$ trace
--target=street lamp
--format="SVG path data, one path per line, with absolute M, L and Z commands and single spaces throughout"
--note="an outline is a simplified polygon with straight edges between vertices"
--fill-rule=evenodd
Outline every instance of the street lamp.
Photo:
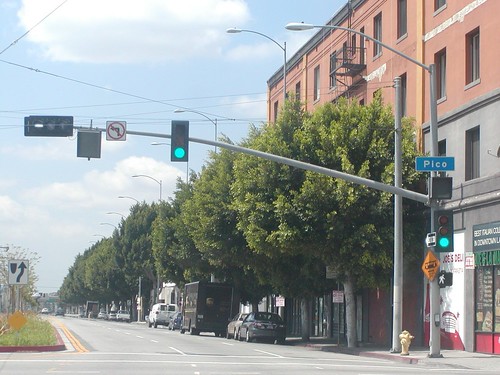
M 285 103 L 287 94 L 286 87 L 286 67 L 287 59 L 286 46 L 286 42 L 283 43 L 283 46 L 275 40 L 267 35 L 253 30 L 234 28 L 230 28 L 225 31 L 230 34 L 245 32 L 256 34 L 261 36 L 269 40 L 275 44 L 281 49 L 282 49 L 284 55 L 283 74 L 283 106 Z
M 217 129 L 217 119 L 212 120 L 212 119 L 202 112 L 196 111 L 196 110 L 180 108 L 178 108 L 174 110 L 174 113 L 180 113 L 189 112 L 197 114 L 207 119 L 211 122 L 213 123 L 215 131 L 214 136 L 214 141 L 217 141 L 218 132 Z M 217 152 L 217 146 L 215 146 L 215 152 Z
M 100 223 L 100 225 L 107 225 L 112 226 L 116 229 L 118 229 L 117 226 L 114 225 L 114 224 L 103 222 L 104 223 Z
M 129 199 L 134 200 L 138 205 L 139 203 L 139 201 L 137 199 L 130 196 L 118 196 L 118 198 L 123 199 Z
M 162 180 L 158 180 L 148 175 L 138 174 L 140 175 L 134 175 L 131 177 L 135 178 L 140 177 L 144 177 L 152 180 L 159 184 L 159 199 L 161 202 L 162 198 Z
M 438 152 L 437 121 L 436 80 L 436 72 L 434 64 L 426 65 L 419 61 L 405 54 L 382 42 L 359 31 L 349 28 L 333 25 L 317 25 L 293 22 L 289 23 L 284 27 L 288 30 L 297 31 L 316 29 L 341 30 L 357 34 L 389 50 L 399 56 L 413 63 L 429 72 L 430 91 L 429 95 L 430 103 L 430 119 L 429 124 L 430 130 L 431 156 L 437 156 Z M 396 252 L 397 246 L 395 237 L 394 272 L 394 293 L 393 330 L 392 334 L 393 342 L 393 351 L 397 348 L 401 348 L 398 335 L 402 328 L 402 255 L 400 251 Z M 440 315 L 440 293 L 437 278 L 430 282 L 430 316 Z M 430 323 L 430 357 L 441 357 L 440 350 L 440 327 Z M 436 203 L 430 200 L 430 214 L 431 232 L 434 232 L 434 219 L 436 207 Z M 396 176 L 402 172 L 400 171 L 395 171 Z M 395 227 L 398 221 L 395 217 Z M 395 154 L 395 159 L 399 156 Z

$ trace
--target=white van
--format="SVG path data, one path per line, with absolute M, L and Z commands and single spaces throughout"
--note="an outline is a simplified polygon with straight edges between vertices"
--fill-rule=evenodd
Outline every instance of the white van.
M 149 319 L 148 326 L 151 327 L 157 328 L 158 325 L 162 325 L 166 327 L 168 326 L 170 318 L 177 310 L 177 305 L 173 304 L 158 303 L 153 306 L 149 314 Z

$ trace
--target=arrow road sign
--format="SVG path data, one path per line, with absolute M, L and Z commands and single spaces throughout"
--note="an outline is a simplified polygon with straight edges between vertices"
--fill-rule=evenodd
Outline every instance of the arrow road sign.
M 28 284 L 29 262 L 28 260 L 9 260 L 8 269 L 8 285 L 24 285 Z

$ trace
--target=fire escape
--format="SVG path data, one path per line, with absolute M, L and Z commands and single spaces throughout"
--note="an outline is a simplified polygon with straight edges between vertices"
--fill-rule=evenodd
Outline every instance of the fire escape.
M 360 81 L 363 81 L 361 74 L 366 68 L 365 59 L 365 41 L 363 37 L 349 31 L 346 31 L 346 40 L 343 44 L 342 48 L 331 54 L 330 59 L 330 84 L 331 88 L 337 90 L 337 97 L 343 96 L 350 97 L 355 96 Z M 348 29 L 351 29 L 352 13 L 351 4 L 349 0 Z M 359 47 L 357 43 L 359 41 Z

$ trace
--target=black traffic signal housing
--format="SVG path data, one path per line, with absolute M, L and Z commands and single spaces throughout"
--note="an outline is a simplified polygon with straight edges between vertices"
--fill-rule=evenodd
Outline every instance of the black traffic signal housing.
M 438 277 L 438 284 L 440 288 L 449 287 L 453 285 L 453 273 L 451 272 L 447 272 L 442 270 L 442 271 L 439 272 Z
M 453 252 L 453 211 L 449 210 L 434 211 L 434 227 L 436 234 L 436 239 L 435 252 Z
M 63 137 L 73 136 L 73 116 L 29 116 L 24 118 L 24 136 Z
M 434 177 L 429 177 L 428 184 L 429 197 L 432 199 L 440 199 L 438 200 L 447 199 L 452 199 L 452 177 L 440 176 L 432 176 Z
M 172 120 L 171 125 L 171 162 L 187 162 L 189 154 L 189 121 Z

